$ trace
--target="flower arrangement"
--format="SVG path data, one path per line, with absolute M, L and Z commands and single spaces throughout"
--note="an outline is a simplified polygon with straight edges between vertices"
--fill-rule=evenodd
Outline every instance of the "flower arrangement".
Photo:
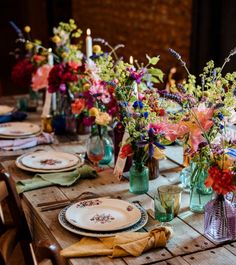
M 176 134 L 176 138 L 180 137 L 185 139 L 185 141 L 188 146 L 189 153 L 195 162 L 208 169 L 208 176 L 205 182 L 206 187 L 212 187 L 218 193 L 225 194 L 236 189 L 236 174 L 234 164 L 234 160 L 230 155 L 235 154 L 235 143 L 230 139 L 226 139 L 225 135 L 229 129 L 226 126 L 235 114 L 236 100 L 235 102 L 236 80 L 236 72 L 223 74 L 222 72 L 226 63 L 230 61 L 231 56 L 235 55 L 236 49 L 231 51 L 221 67 L 215 67 L 213 61 L 208 62 L 204 68 L 203 72 L 200 76 L 201 80 L 201 85 L 197 85 L 195 76 L 189 73 L 186 64 L 178 53 L 170 49 L 171 54 L 175 57 L 186 70 L 188 75 L 188 81 L 178 85 L 178 91 L 175 95 L 164 92 L 164 96 L 178 101 L 182 106 L 182 112 L 172 118 L 172 122 L 178 125 L 182 129 Z M 213 143 L 217 137 L 220 141 Z M 193 182 L 198 179 L 192 179 Z

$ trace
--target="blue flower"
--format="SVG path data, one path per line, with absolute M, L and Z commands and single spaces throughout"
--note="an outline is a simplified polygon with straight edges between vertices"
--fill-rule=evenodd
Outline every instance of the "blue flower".
M 219 123 L 219 127 L 222 131 L 224 129 L 224 125 L 220 124 Z
M 222 120 L 224 119 L 224 115 L 220 112 L 218 113 L 218 117 L 221 121 Z
M 140 100 L 136 101 L 133 103 L 133 107 L 136 109 L 137 108 L 143 109 L 144 105 L 143 105 L 142 101 L 138 101 Z
M 145 112 L 141 115 L 146 119 L 147 119 L 149 114 L 148 112 Z

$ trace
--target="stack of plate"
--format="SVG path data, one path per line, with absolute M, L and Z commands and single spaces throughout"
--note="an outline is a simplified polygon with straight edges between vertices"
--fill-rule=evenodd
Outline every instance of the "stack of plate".
M 60 212 L 58 218 L 61 225 L 66 229 L 76 234 L 93 237 L 107 237 L 116 235 L 117 233 L 126 232 L 136 231 L 140 229 L 147 223 L 148 217 L 147 213 L 141 206 L 137 205 L 121 200 L 116 199 L 100 198 L 95 198 L 97 199 L 92 199 L 80 201 L 65 208 Z
M 0 138 L 13 139 L 27 138 L 36 136 L 41 133 L 41 130 L 39 126 L 35 124 L 24 122 L 8 122 L 6 123 L 0 124 Z
M 53 151 L 39 151 L 35 152 L 32 152 L 25 154 L 21 156 L 16 159 L 16 166 L 21 169 L 32 172 L 45 173 L 63 172 L 75 169 L 75 168 L 80 166 L 84 163 L 83 162 L 81 158 L 73 154 L 69 153 Z

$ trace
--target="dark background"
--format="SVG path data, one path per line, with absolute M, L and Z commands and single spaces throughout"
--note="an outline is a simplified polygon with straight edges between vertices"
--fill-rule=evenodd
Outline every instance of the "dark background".
M 58 25 L 59 21 L 68 21 L 70 17 L 75 19 L 78 25 L 84 33 L 81 39 L 85 39 L 86 28 L 91 28 L 92 37 L 102 37 L 114 46 L 120 43 L 125 44 L 125 48 L 119 51 L 119 55 L 123 55 L 127 60 L 130 55 L 141 61 L 145 61 L 145 53 L 153 56 L 158 54 L 162 57 L 159 66 L 166 74 L 171 66 L 177 66 L 175 59 L 170 56 L 168 52 L 169 47 L 179 51 L 194 75 L 200 73 L 205 63 L 211 59 L 215 60 L 216 65 L 221 65 L 228 52 L 236 46 L 236 0 L 112 0 L 6 0 L 1 0 L 0 5 L 1 14 L 0 23 L 1 40 L 0 45 L 0 95 L 19 94 L 27 92 L 14 86 L 10 78 L 11 69 L 14 64 L 14 58 L 9 55 L 10 51 L 14 50 L 16 35 L 8 22 L 12 19 L 21 29 L 26 25 L 30 25 L 32 29 L 32 37 L 42 40 L 44 46 L 48 47 L 53 27 Z M 234 57 L 225 70 L 233 72 L 236 68 L 236 60 Z

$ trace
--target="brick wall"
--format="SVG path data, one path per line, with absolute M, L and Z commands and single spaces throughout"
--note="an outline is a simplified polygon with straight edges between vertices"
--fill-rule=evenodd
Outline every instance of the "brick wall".
M 161 60 L 159 65 L 165 72 L 177 62 L 168 54 L 168 48 L 171 47 L 179 51 L 185 60 L 189 62 L 189 56 L 191 29 L 192 7 L 192 0 L 72 0 L 72 15 L 85 33 L 86 28 L 91 28 L 93 37 L 101 37 L 105 39 L 112 45 L 123 43 L 126 47 L 122 51 L 126 59 L 131 55 L 140 60 L 144 60 L 146 52 L 150 55 L 161 55 Z

